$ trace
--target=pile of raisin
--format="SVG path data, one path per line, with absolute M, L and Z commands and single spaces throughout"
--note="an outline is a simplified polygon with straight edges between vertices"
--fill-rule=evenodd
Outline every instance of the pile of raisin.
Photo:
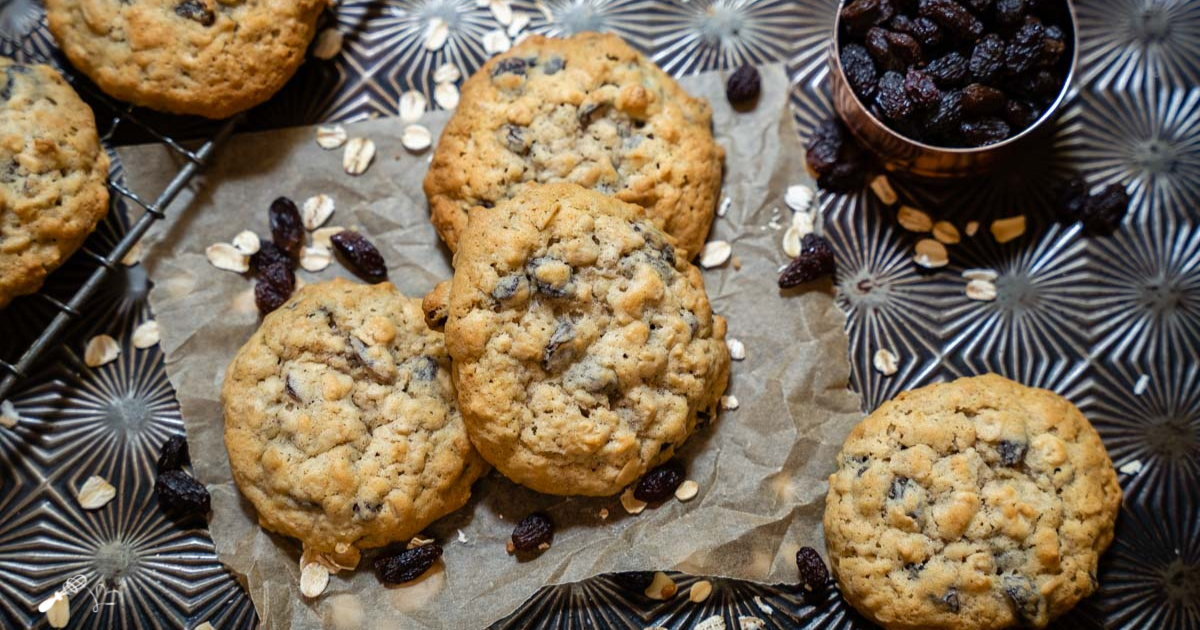
M 876 167 L 873 157 L 856 142 L 853 136 L 839 118 L 833 117 L 821 122 L 813 131 L 808 143 L 806 153 L 806 164 L 817 178 L 818 187 L 833 192 L 851 192 L 863 186 Z
M 1024 130 L 1042 115 L 1061 91 L 1071 58 L 1067 52 L 1069 21 L 1064 0 L 851 0 L 841 9 L 840 59 L 848 84 L 871 112 L 897 132 L 921 142 L 946 147 L 978 147 L 998 143 Z

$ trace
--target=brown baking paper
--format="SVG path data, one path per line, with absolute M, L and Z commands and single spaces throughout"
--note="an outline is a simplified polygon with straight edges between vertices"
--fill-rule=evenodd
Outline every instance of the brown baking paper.
M 328 224 L 359 228 L 377 244 L 390 265 L 390 279 L 407 295 L 420 296 L 451 273 L 449 256 L 430 223 L 421 184 L 430 154 L 410 155 L 400 143 L 404 123 L 390 118 L 345 126 L 350 135 L 372 138 L 379 151 L 367 173 L 354 178 L 341 171 L 341 151 L 324 151 L 314 143 L 315 129 L 304 128 L 239 135 L 221 150 L 207 174 L 168 210 L 169 218 L 148 236 L 145 264 L 155 285 L 149 298 L 159 323 L 168 374 L 180 400 L 196 474 L 212 491 L 211 532 L 220 560 L 245 581 L 265 628 L 477 628 L 502 618 L 544 585 L 572 582 L 610 571 L 662 569 L 767 582 L 796 581 L 794 554 L 801 544 L 823 548 L 820 524 L 826 487 L 840 443 L 859 416 L 859 398 L 848 389 L 849 371 L 844 319 L 827 284 L 807 291 L 782 292 L 776 287 L 777 269 L 786 261 L 780 243 L 791 214 L 782 201 L 787 185 L 810 182 L 788 106 L 788 80 L 781 66 L 764 69 L 762 97 L 753 111 L 735 114 L 724 97 L 724 74 L 711 73 L 683 79 L 684 88 L 712 102 L 717 139 L 727 150 L 722 197 L 730 197 L 727 215 L 716 219 L 710 238 L 731 241 L 736 261 L 703 273 L 715 311 L 729 318 L 729 336 L 745 342 L 746 360 L 734 362 L 730 390 L 741 404 L 690 439 L 681 453 L 690 477 L 699 483 L 700 494 L 688 503 L 672 500 L 631 517 L 617 499 L 567 498 L 540 495 L 512 484 L 493 472 L 476 484 L 470 504 L 428 530 L 446 548 L 442 562 L 416 584 L 385 588 L 372 573 L 368 554 L 357 572 L 336 574 L 323 595 L 308 601 L 298 593 L 300 545 L 259 529 L 254 511 L 233 485 L 223 441 L 219 395 L 225 367 L 259 323 L 249 279 L 210 266 L 204 248 L 248 228 L 267 236 L 267 207 L 274 197 L 285 194 L 298 201 L 320 193 L 334 197 L 338 209 Z M 163 146 L 125 148 L 120 152 L 134 191 L 162 189 L 179 164 Z M 532 510 L 548 511 L 557 525 L 553 546 L 537 559 L 521 562 L 504 551 L 514 524 Z M 298 272 L 304 283 L 350 275 L 336 262 L 320 274 Z M 420 121 L 438 135 L 448 115 L 437 111 Z

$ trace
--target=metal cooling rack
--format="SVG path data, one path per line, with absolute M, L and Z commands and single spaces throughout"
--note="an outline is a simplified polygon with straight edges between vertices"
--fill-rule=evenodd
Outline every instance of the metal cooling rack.
M 217 148 L 233 131 L 241 117 L 237 116 L 219 124 L 216 130 L 194 150 L 186 148 L 181 140 L 160 131 L 136 112 L 134 106 L 114 101 L 57 59 L 39 59 L 35 55 L 26 62 L 44 63 L 55 67 L 90 106 L 99 121 L 103 110 L 111 121 L 107 131 L 101 137 L 102 145 L 111 152 L 111 142 L 115 133 L 126 122 L 134 126 L 141 132 L 165 145 L 185 161 L 166 187 L 151 202 L 127 187 L 110 171 L 106 184 L 111 194 L 109 212 L 119 212 L 122 208 L 119 199 L 123 198 L 144 210 L 142 214 L 117 241 L 106 254 L 99 253 L 84 245 L 73 256 L 86 256 L 99 264 L 65 301 L 51 295 L 43 289 L 22 299 L 37 299 L 49 305 L 57 313 L 29 344 L 15 361 L 0 360 L 0 373 L 4 374 L 0 384 L 0 400 L 4 400 L 18 383 L 25 378 L 47 353 L 57 348 L 56 342 L 67 326 L 80 316 L 81 309 L 121 261 L 156 221 L 165 218 L 165 210 L 196 174 L 205 168 Z

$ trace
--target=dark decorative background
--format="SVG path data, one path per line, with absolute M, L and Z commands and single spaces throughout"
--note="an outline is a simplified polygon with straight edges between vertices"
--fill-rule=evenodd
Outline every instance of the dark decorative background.
M 914 239 L 869 192 L 819 197 L 826 227 L 838 254 L 837 296 L 849 315 L 853 377 L 868 410 L 906 388 L 988 370 L 1059 392 L 1076 402 L 1098 427 L 1118 468 L 1139 461 L 1141 472 L 1120 474 L 1126 498 L 1113 548 L 1102 560 L 1100 592 L 1055 625 L 1060 628 L 1199 629 L 1200 625 L 1200 213 L 1200 2 L 1193 0 L 1078 0 L 1081 72 L 1050 144 L 1013 166 L 967 183 L 927 185 L 896 178 L 895 187 L 914 204 L 958 223 L 1026 213 L 1032 229 L 1005 247 L 982 235 L 953 248 L 951 265 L 935 274 L 921 273 L 910 261 Z M 156 507 L 153 465 L 160 443 L 183 428 L 158 347 L 138 351 L 128 342 L 134 326 L 148 318 L 146 272 L 134 266 L 118 268 L 54 355 L 11 398 L 24 419 L 14 430 L 0 428 L 0 628 L 45 625 L 35 607 L 76 573 L 119 592 L 120 604 L 93 609 L 86 594 L 72 604 L 72 628 L 193 627 L 207 620 L 220 630 L 253 627 L 256 613 L 239 586 L 217 561 L 202 520 L 171 521 Z M 794 85 L 792 102 L 802 135 L 828 114 L 826 49 L 836 2 L 832 0 L 512 0 L 512 10 L 530 17 L 525 32 L 565 34 L 587 29 L 616 31 L 676 75 L 771 61 L 786 61 Z M 343 52 L 331 61 L 312 60 L 275 99 L 248 115 L 245 129 L 395 115 L 400 94 L 412 88 L 432 96 L 434 69 L 449 61 L 468 73 L 486 60 L 481 38 L 500 26 L 490 8 L 473 0 L 343 0 L 326 21 L 346 34 Z M 707 602 L 652 602 L 607 576 L 540 591 L 500 627 L 690 627 L 717 614 L 730 629 L 754 627 L 753 616 L 770 628 L 868 628 L 832 591 L 812 602 L 793 589 L 719 580 Z M 1122 183 L 1133 196 L 1130 215 L 1115 236 L 1093 239 L 1050 221 L 1048 185 L 1071 168 L 1084 173 L 1091 184 Z M 23 59 L 59 60 L 34 0 L 0 0 L 0 54 Z M 13 358 L 53 311 L 37 298 L 25 298 L 0 313 L 0 358 Z M 84 479 L 97 473 L 121 489 L 110 506 L 83 513 L 73 497 Z M 116 337 L 124 347 L 119 360 L 96 369 L 85 368 L 81 356 L 87 338 L 102 331 Z M 1000 271 L 994 303 L 968 300 L 960 270 L 986 266 Z M 96 263 L 80 255 L 50 279 L 45 292 L 65 299 Z M 207 121 L 138 113 L 176 138 L 205 136 L 216 128 Z M 121 206 L 85 246 L 104 254 L 128 226 Z M 113 144 L 149 139 L 144 130 L 100 116 L 102 131 Z M 436 53 L 423 48 L 425 25 L 436 16 L 450 24 L 450 40 Z M 898 374 L 884 378 L 870 367 L 878 348 L 892 348 L 901 360 Z M 1145 374 L 1150 383 L 1139 396 L 1134 385 Z M 683 588 L 697 578 L 677 576 Z

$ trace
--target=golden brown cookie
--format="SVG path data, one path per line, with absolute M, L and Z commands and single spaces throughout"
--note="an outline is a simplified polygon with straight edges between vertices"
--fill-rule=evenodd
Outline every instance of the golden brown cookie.
M 242 493 L 255 505 L 263 528 L 303 540 L 306 549 L 325 552 L 376 547 L 412 537 L 432 522 L 466 504 L 472 484 L 487 468 L 470 444 L 457 407 L 442 335 L 426 328 L 418 301 L 401 295 L 390 283 L 363 285 L 339 279 L 305 286 L 280 308 L 270 314 L 229 365 L 222 391 L 226 444 L 234 477 Z
M 528 183 L 573 182 L 640 206 L 655 226 L 672 235 L 689 259 L 700 251 L 709 230 L 719 193 L 724 150 L 712 140 L 710 106 L 704 100 L 691 97 L 654 64 L 613 34 L 582 33 L 562 40 L 532 35 L 509 51 L 490 60 L 463 85 L 459 106 L 444 130 L 424 183 L 434 225 L 451 250 L 455 250 L 470 213 L 480 213 L 519 193 Z
M 113 98 L 167 112 L 198 115 L 216 119 L 225 118 L 266 101 L 286 83 L 304 60 L 305 50 L 315 34 L 316 21 L 328 0 L 45 0 L 49 28 L 71 63 Z
M 542 492 L 563 495 L 611 495 L 672 455 L 699 424 L 715 417 L 717 403 L 728 382 L 730 357 L 724 341 L 726 322 L 712 313 L 699 271 L 676 253 L 671 239 L 646 220 L 637 207 L 573 184 L 531 186 L 487 212 L 473 215 L 460 241 L 449 297 L 449 314 L 445 329 L 463 416 L 474 444 L 485 458 L 510 479 Z
M 1098 434 L 1072 403 L 1049 391 L 1026 387 L 994 374 L 926 386 L 888 401 L 853 429 L 838 456 L 838 471 L 831 476 L 824 521 L 829 558 L 844 597 L 868 618 L 889 630 L 999 629 L 1017 625 L 1042 628 L 1095 590 L 1098 557 L 1110 544 L 1121 497 L 1115 471 Z
M 20 64 L 0 57 L 0 166 L 0 234 L 0 307 L 4 307 L 15 297 L 35 292 L 41 287 L 47 275 L 70 257 L 108 212 L 109 194 L 106 185 L 110 161 L 100 141 L 93 113 L 58 72 L 48 66 Z

